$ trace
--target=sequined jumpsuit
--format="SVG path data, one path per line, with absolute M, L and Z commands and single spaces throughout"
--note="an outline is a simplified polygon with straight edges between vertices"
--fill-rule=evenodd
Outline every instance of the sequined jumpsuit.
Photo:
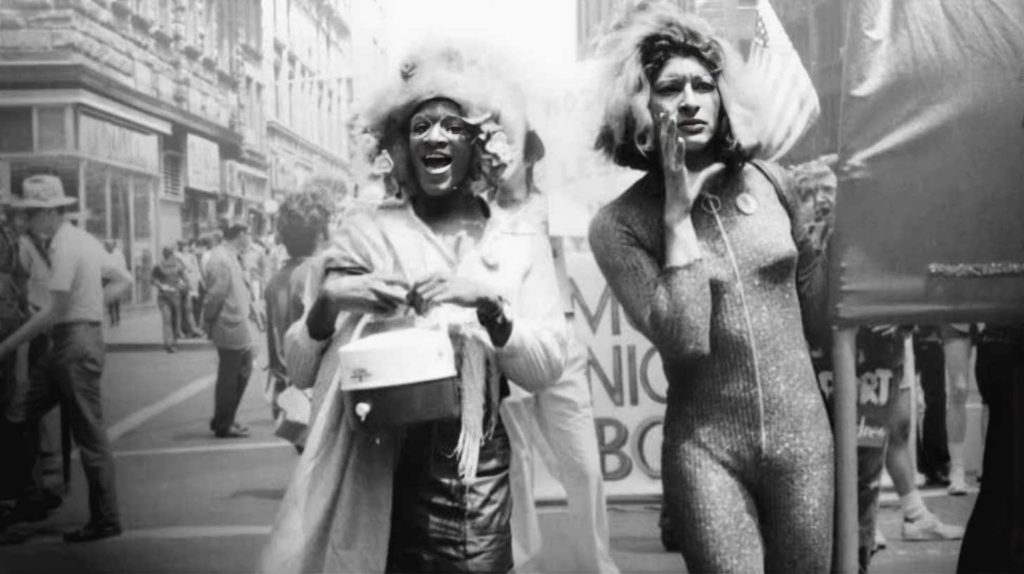
M 720 175 L 714 182 L 714 199 L 701 197 L 691 213 L 703 257 L 685 266 L 664 266 L 664 184 L 660 172 L 651 172 L 599 212 L 590 227 L 590 240 L 597 262 L 630 320 L 659 350 L 669 385 L 664 431 L 662 477 L 667 506 L 679 534 L 682 553 L 690 572 L 827 572 L 830 566 L 833 519 L 833 459 L 832 436 L 803 333 L 798 287 L 819 262 L 809 242 L 794 235 L 795 200 L 783 202 L 792 186 L 778 167 L 762 164 L 780 183 L 779 192 L 757 166 L 749 163 L 737 171 Z M 735 199 L 744 191 L 754 196 L 754 210 L 741 211 Z

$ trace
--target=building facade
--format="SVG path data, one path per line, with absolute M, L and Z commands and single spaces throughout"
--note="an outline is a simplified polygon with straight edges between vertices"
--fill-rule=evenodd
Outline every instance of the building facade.
M 154 300 L 149 274 L 161 246 L 212 228 L 226 207 L 222 163 L 235 160 L 265 180 L 266 165 L 260 153 L 258 117 L 243 114 L 253 62 L 259 60 L 258 0 L 219 2 L 215 0 L 57 0 L 53 1 L 5 0 L 0 7 L 0 141 L 0 187 L 18 194 L 25 176 L 46 171 L 61 176 L 67 194 L 78 197 L 80 225 L 100 238 L 118 240 L 137 283 L 131 298 L 139 304 Z
M 78 198 L 80 224 L 101 239 L 117 239 L 136 281 L 132 302 L 149 303 L 155 299 L 149 276 L 162 246 L 208 234 L 225 218 L 245 217 L 259 234 L 268 231 L 275 202 L 313 176 L 334 182 L 332 189 L 345 189 L 349 179 L 348 121 L 354 96 L 352 0 L 3 0 L 0 4 L 0 193 L 18 193 L 26 176 L 42 172 L 60 175 L 67 193 Z M 382 10 L 364 37 L 371 49 L 381 51 Z
M 351 18 L 353 0 L 264 0 L 264 74 L 268 86 L 265 104 L 266 130 L 270 167 L 270 193 L 276 201 L 297 190 L 312 177 L 347 183 L 350 179 L 348 123 L 354 97 L 354 81 Z

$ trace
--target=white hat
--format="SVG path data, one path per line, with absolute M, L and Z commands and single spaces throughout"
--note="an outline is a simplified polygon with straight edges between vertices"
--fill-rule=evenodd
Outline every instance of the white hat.
M 65 196 L 62 181 L 55 175 L 35 175 L 25 179 L 22 185 L 22 197 L 11 197 L 10 204 L 11 208 L 31 208 L 52 209 L 71 205 L 77 202 L 77 198 Z

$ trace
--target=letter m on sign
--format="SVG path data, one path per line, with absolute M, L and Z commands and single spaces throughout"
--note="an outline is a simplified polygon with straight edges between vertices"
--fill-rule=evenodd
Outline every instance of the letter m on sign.
M 574 309 L 579 309 L 587 323 L 591 333 L 595 334 L 607 309 L 611 307 L 611 330 L 613 335 L 619 335 L 621 331 L 619 306 L 612 296 L 611 290 L 606 284 L 603 288 L 595 310 L 591 311 L 574 278 L 570 280 L 572 291 L 572 301 Z

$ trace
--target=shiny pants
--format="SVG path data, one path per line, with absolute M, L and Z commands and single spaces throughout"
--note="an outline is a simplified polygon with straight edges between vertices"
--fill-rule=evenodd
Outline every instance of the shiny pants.
M 759 444 L 757 426 L 744 424 L 744 417 L 729 413 L 736 421 L 715 427 L 696 422 L 700 414 L 677 409 L 670 394 L 662 454 L 662 480 L 666 501 L 688 571 L 746 574 L 764 572 L 796 573 L 829 571 L 831 557 L 833 521 L 833 464 L 832 437 L 823 414 L 809 413 L 807 431 L 773 442 L 773 424 L 768 425 L 768 439 L 763 449 Z
M 509 481 L 511 449 L 508 435 L 500 419 L 493 435 L 481 445 L 477 477 L 467 485 L 458 478 L 458 458 L 454 453 L 461 427 L 460 420 L 454 419 L 416 425 L 408 428 L 394 476 L 391 528 L 386 571 L 390 573 L 445 572 L 510 572 L 513 568 L 510 519 L 512 502 Z

